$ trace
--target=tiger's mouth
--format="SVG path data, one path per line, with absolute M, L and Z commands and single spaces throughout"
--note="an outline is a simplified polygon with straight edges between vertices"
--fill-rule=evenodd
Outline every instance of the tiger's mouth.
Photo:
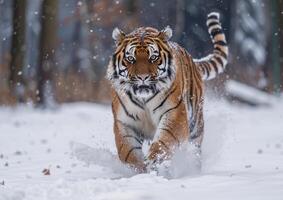
M 155 85 L 151 84 L 153 85 L 147 85 L 143 84 L 141 85 L 134 85 L 133 87 L 133 91 L 135 95 L 142 96 L 148 96 L 153 94 L 154 92 L 155 94 L 156 89 Z

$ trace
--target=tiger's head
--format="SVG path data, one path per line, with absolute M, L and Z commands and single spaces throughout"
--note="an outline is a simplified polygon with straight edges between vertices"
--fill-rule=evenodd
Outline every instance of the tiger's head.
M 172 35 L 172 30 L 168 27 L 160 31 L 150 27 L 142 27 L 135 30 L 131 34 L 126 34 L 117 28 L 113 30 L 112 36 L 116 44 L 116 49 L 108 67 L 108 76 L 116 90 L 130 93 L 139 99 L 141 98 L 145 100 L 156 94 L 156 93 L 165 88 L 169 88 L 173 79 L 174 79 L 175 73 L 174 65 L 172 64 L 173 58 L 171 50 L 168 42 Z

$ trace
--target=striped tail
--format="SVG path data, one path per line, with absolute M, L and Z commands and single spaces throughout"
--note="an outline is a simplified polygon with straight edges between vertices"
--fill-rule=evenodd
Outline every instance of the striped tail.
M 194 59 L 194 61 L 198 67 L 199 67 L 202 74 L 202 78 L 203 80 L 207 80 L 215 78 L 218 74 L 223 72 L 227 64 L 228 60 L 228 48 L 225 36 L 223 32 L 222 27 L 219 20 L 220 16 L 219 13 L 213 12 L 208 15 L 207 20 L 208 31 L 211 37 L 214 47 L 213 53 L 204 58 L 200 59 Z

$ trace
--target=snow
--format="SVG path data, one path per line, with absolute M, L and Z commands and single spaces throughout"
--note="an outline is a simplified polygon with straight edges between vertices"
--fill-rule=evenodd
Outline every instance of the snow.
M 232 95 L 233 97 L 237 97 L 242 99 L 253 105 L 266 105 L 266 106 L 274 104 L 277 100 L 276 97 L 273 96 L 267 93 L 250 86 L 247 85 L 233 80 L 228 80 L 226 84 L 225 85 L 225 90 L 226 90 L 228 94 Z
M 16 108 L 0 108 L 0 200 L 44 200 L 48 199 L 57 200 L 86 200 L 90 199 L 101 200 L 116 199 L 114 200 L 171 199 L 238 199 L 257 200 L 262 199 L 283 200 L 283 100 L 279 101 L 272 107 L 258 109 L 237 105 L 231 105 L 224 101 L 211 100 L 205 105 L 206 131 L 203 145 L 202 168 L 200 172 L 196 171 L 189 153 L 182 152 L 176 156 L 171 169 L 171 178 L 153 173 L 136 175 L 129 169 L 119 162 L 117 158 L 112 130 L 112 115 L 110 107 L 86 103 L 78 103 L 66 104 L 51 110 L 42 110 L 24 106 L 20 106 Z M 41 172 L 45 169 L 50 169 L 50 175 L 46 176 Z

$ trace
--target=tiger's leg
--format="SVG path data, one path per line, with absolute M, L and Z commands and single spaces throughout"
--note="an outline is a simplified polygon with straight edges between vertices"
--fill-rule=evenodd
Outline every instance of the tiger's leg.
M 202 108 L 199 111 L 196 123 L 195 128 L 196 129 L 194 134 L 192 135 L 190 139 L 190 143 L 195 147 L 194 150 L 195 157 L 197 162 L 197 166 L 196 166 L 200 171 L 201 169 L 201 145 L 203 140 L 204 132 L 204 122 Z
M 195 127 L 196 129 L 195 134 L 191 136 L 190 141 L 192 143 L 196 146 L 200 148 L 203 140 L 204 132 L 204 122 L 202 108 L 198 116 L 198 119 L 196 121 L 196 127 Z
M 173 109 L 170 109 L 165 112 L 162 117 L 155 137 L 150 147 L 146 160 L 147 164 L 149 168 L 154 168 L 154 165 L 162 162 L 162 161 L 170 158 L 176 147 L 177 147 L 181 144 L 188 143 L 189 139 L 189 134 L 187 117 L 185 104 L 182 102 Z
M 125 163 L 132 167 L 138 172 L 140 173 L 145 172 L 144 156 L 142 150 L 142 146 L 143 138 L 138 134 L 130 127 L 126 125 L 122 122 L 118 120 L 114 122 L 114 126 L 115 140 L 118 153 L 120 160 Z

